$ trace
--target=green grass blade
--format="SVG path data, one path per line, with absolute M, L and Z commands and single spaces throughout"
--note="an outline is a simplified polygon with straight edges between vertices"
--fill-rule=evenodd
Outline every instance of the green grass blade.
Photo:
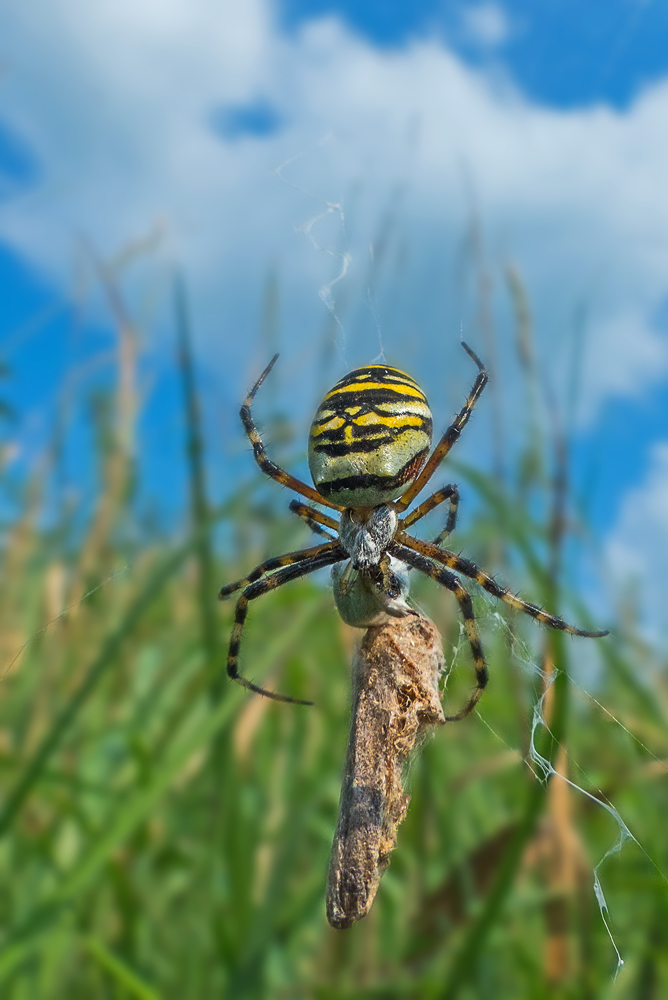
M 151 987 L 120 959 L 109 951 L 100 941 L 92 938 L 86 938 L 82 941 L 85 950 L 100 966 L 129 996 L 144 1000 L 161 1000 L 162 995 Z
M 533 834 L 542 811 L 548 790 L 548 782 L 535 779 L 529 789 L 524 812 L 501 864 L 494 884 L 477 918 L 472 921 L 461 946 L 454 959 L 444 990 L 439 996 L 439 1000 L 454 1000 L 468 983 L 476 968 L 476 958 L 485 947 L 487 938 L 500 916 L 503 906 L 509 895 L 519 868 L 525 848 Z M 549 734 L 546 738 L 550 740 L 549 747 L 540 751 L 553 767 L 561 744 L 564 740 L 568 708 L 569 683 L 564 654 L 563 636 L 554 632 L 548 636 L 555 669 L 555 679 L 552 687 L 554 694 Z
M 197 532 L 196 551 L 198 566 L 199 610 L 203 644 L 211 667 L 218 657 L 218 629 L 215 604 L 217 591 L 212 554 L 210 513 L 207 497 L 204 461 L 204 445 L 192 350 L 192 341 L 184 281 L 181 275 L 177 273 L 174 284 L 175 310 L 178 341 L 178 366 L 182 381 L 187 432 L 186 449 L 190 490 L 190 500 L 192 523 Z M 220 675 L 216 675 L 210 690 L 215 701 L 222 693 Z
M 230 724 L 245 696 L 240 688 L 235 685 L 228 698 L 212 710 L 200 724 L 171 751 L 162 766 L 156 770 L 149 783 L 128 796 L 119 809 L 102 824 L 102 831 L 92 843 L 83 858 L 66 877 L 50 898 L 33 911 L 0 952 L 0 978 L 5 978 L 38 942 L 39 936 L 59 913 L 62 907 L 84 888 L 99 871 L 113 852 L 151 811 L 192 755 Z M 256 665 L 259 675 L 296 643 L 308 620 L 321 609 L 321 602 L 314 602 L 303 607 L 292 617 L 290 625 L 266 646 Z
M 189 542 L 160 564 L 151 576 L 143 591 L 129 609 L 119 625 L 106 640 L 100 652 L 91 665 L 77 690 L 58 716 L 37 749 L 18 782 L 9 794 L 0 816 L 0 836 L 5 834 L 18 814 L 19 810 L 78 714 L 106 672 L 113 664 L 120 651 L 122 644 L 133 631 L 168 580 L 182 563 L 191 549 L 193 542 Z

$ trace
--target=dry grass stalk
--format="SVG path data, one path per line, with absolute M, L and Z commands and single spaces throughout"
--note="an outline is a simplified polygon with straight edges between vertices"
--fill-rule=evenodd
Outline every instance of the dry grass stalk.
M 327 889 L 327 918 L 333 927 L 341 929 L 349 927 L 368 913 L 396 842 L 398 828 L 406 813 L 410 798 L 405 789 L 404 767 L 411 752 L 420 744 L 430 727 L 444 723 L 439 691 L 439 680 L 445 668 L 440 635 L 433 623 L 419 615 L 415 614 L 368 630 L 353 663 L 353 698 L 351 728 L 336 831 L 332 851 Z
M 88 247 L 100 281 L 107 295 L 116 322 L 118 352 L 117 359 L 117 383 L 115 388 L 112 433 L 106 445 L 101 469 L 102 485 L 94 517 L 80 556 L 77 578 L 73 583 L 73 592 L 69 597 L 69 604 L 80 598 L 87 587 L 89 580 L 97 575 L 100 567 L 108 564 L 113 548 L 112 533 L 119 516 L 125 515 L 132 480 L 135 426 L 138 407 L 137 394 L 138 336 L 122 297 L 117 276 L 112 267 L 98 257 L 92 248 Z

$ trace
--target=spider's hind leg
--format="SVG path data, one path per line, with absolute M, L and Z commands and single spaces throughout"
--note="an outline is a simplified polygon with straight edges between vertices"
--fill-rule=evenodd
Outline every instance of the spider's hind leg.
M 229 677 L 249 690 L 278 701 L 307 705 L 311 702 L 282 695 L 263 688 L 241 676 L 238 670 L 238 662 L 240 645 L 247 614 L 249 602 L 290 581 L 347 558 L 345 551 L 334 542 L 319 547 L 321 555 L 313 554 L 299 562 L 288 565 L 271 575 L 255 581 L 245 588 L 237 601 L 227 660 L 227 672 Z
M 517 610 L 521 611 L 554 629 L 587 638 L 602 638 L 609 634 L 608 630 L 588 630 L 578 628 L 530 603 L 526 602 L 499 584 L 490 576 L 469 560 L 447 550 L 443 550 L 430 543 L 424 542 L 404 533 L 397 533 L 397 542 L 474 580 L 489 593 Z
M 233 593 L 247 587 L 268 573 L 272 571 L 317 557 L 332 549 L 336 543 L 336 539 L 328 543 L 297 551 L 268 559 L 254 569 L 244 578 L 222 587 L 218 594 L 219 600 L 224 600 Z
M 467 716 L 474 709 L 488 682 L 488 672 L 474 615 L 471 597 L 455 575 L 447 570 L 435 565 L 411 549 L 395 543 L 389 548 L 392 554 L 403 561 L 441 584 L 453 593 L 458 602 L 473 659 L 476 679 L 476 687 L 468 703 L 456 714 L 445 717 L 445 721 L 459 721 Z

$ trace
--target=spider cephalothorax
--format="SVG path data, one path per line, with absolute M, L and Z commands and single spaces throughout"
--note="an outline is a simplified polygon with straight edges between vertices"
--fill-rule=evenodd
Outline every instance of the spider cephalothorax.
M 339 381 L 325 397 L 314 417 L 309 438 L 309 463 L 315 489 L 288 474 L 269 459 L 250 412 L 255 394 L 277 359 L 276 355 L 253 387 L 241 409 L 241 419 L 253 447 L 255 459 L 265 473 L 311 501 L 341 512 L 339 521 L 311 506 L 293 500 L 289 507 L 329 541 L 313 547 L 267 560 L 242 579 L 221 589 L 221 599 L 240 589 L 226 666 L 230 677 L 249 689 L 280 701 L 298 701 L 260 687 L 238 674 L 238 653 L 249 601 L 289 581 L 331 564 L 336 605 L 344 621 L 361 629 L 412 613 L 407 601 L 409 587 L 408 568 L 418 569 L 454 593 L 459 605 L 474 662 L 477 686 L 467 705 L 447 722 L 462 718 L 472 710 L 487 682 L 487 670 L 470 599 L 456 573 L 473 579 L 489 593 L 551 627 L 584 637 L 603 637 L 607 632 L 578 629 L 515 596 L 467 559 L 441 547 L 442 541 L 455 527 L 459 497 L 458 489 L 453 483 L 435 492 L 405 517 L 401 516 L 432 476 L 461 433 L 489 377 L 475 353 L 465 344 L 462 345 L 478 367 L 478 375 L 463 407 L 431 453 L 432 417 L 427 400 L 417 383 L 402 371 L 385 365 L 370 365 L 352 372 Z M 446 500 L 450 502 L 446 527 L 433 544 L 407 534 L 406 529 Z

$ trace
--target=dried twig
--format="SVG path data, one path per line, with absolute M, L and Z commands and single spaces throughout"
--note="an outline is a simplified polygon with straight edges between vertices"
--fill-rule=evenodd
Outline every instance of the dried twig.
M 440 635 L 433 623 L 419 615 L 413 614 L 367 630 L 353 665 L 353 698 L 351 728 L 336 831 L 332 851 L 327 889 L 327 915 L 331 926 L 341 929 L 349 927 L 368 913 L 396 842 L 398 828 L 406 813 L 410 798 L 405 789 L 404 766 L 410 754 L 423 739 L 429 727 L 445 723 L 439 692 L 439 680 L 445 668 Z

